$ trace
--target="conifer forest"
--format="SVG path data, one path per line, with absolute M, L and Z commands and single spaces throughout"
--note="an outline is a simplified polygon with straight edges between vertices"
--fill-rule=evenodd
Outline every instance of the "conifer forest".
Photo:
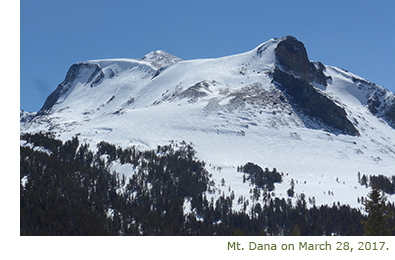
M 271 170 L 249 162 L 236 168 L 243 177 L 243 182 L 250 182 L 253 192 L 249 198 L 220 195 L 215 198 L 211 195 L 216 185 L 205 167 L 205 162 L 198 160 L 192 145 L 185 143 L 179 145 L 171 144 L 147 151 L 140 151 L 134 147 L 123 149 L 107 142 L 101 142 L 93 149 L 79 140 L 77 136 L 66 142 L 58 140 L 50 134 L 23 134 L 21 138 L 32 146 L 20 146 L 20 235 L 59 236 L 66 235 L 91 236 L 104 235 L 108 236 L 129 235 L 202 235 L 206 236 L 251 235 L 312 235 L 317 236 L 328 235 L 357 236 L 372 233 L 371 216 L 379 214 L 385 216 L 379 219 L 387 232 L 382 235 L 395 235 L 394 205 L 385 201 L 385 195 L 394 194 L 395 177 L 357 175 L 361 185 L 375 187 L 364 202 L 367 211 L 363 212 L 347 205 L 309 205 L 309 198 L 303 194 L 295 202 L 290 199 L 295 195 L 291 186 L 287 193 L 288 199 L 271 196 L 276 184 L 282 182 L 282 173 L 275 168 Z M 130 178 L 111 170 L 109 166 L 114 161 L 131 165 L 134 171 Z M 241 210 L 233 210 L 236 204 L 243 205 Z M 375 208 L 373 199 L 382 206 Z M 187 203 L 190 210 L 184 210 Z

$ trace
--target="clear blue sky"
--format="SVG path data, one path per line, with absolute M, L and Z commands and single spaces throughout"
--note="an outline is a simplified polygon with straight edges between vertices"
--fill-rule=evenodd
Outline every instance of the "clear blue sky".
M 279 0 L 267 1 L 233 0 L 221 1 L 209 0 L 190 1 L 128 0 L 20 0 L 20 108 L 31 112 L 39 110 L 47 97 L 64 79 L 68 69 L 73 63 L 93 59 L 118 58 L 141 58 L 151 51 L 161 49 L 183 59 L 214 58 L 248 51 L 271 38 L 292 34 L 305 44 L 310 59 L 345 69 L 395 92 L 394 74 L 395 66 L 395 1 L 367 1 L 335 0 L 327 1 L 313 0 L 309 1 Z

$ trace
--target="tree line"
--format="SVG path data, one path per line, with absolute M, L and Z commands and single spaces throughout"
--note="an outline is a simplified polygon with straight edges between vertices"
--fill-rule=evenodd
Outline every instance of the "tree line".
M 45 152 L 33 149 L 28 146 L 20 146 L 20 235 L 27 235 L 263 235 L 361 235 L 365 233 L 363 222 L 369 220 L 361 212 L 346 205 L 327 205 L 308 207 L 305 196 L 300 196 L 294 204 L 291 199 L 272 197 L 258 197 L 250 203 L 248 199 L 222 195 L 214 197 L 212 193 L 215 182 L 205 168 L 205 163 L 197 159 L 193 147 L 185 142 L 178 144 L 172 142 L 168 145 L 145 151 L 140 151 L 135 147 L 122 149 L 106 142 L 98 143 L 94 153 L 89 145 L 81 142 L 75 137 L 63 143 L 50 134 L 22 134 L 21 139 L 52 152 Z M 274 168 L 271 172 L 251 163 L 238 168 L 245 173 L 247 179 L 255 184 L 256 189 L 273 190 L 275 183 L 282 182 L 281 174 Z M 130 179 L 111 170 L 110 165 L 115 161 L 122 164 L 130 164 L 132 173 Z M 244 205 L 240 211 L 233 210 L 236 203 Z M 395 220 L 387 219 L 389 227 L 395 226 Z M 387 203 L 388 209 L 394 211 L 394 205 Z
M 363 174 L 362 177 L 359 171 L 358 173 L 358 181 L 361 185 L 365 185 L 367 187 L 372 187 L 377 186 L 377 188 L 388 194 L 392 195 L 395 194 L 395 174 L 390 177 L 385 176 L 380 174 L 378 175 L 367 175 Z

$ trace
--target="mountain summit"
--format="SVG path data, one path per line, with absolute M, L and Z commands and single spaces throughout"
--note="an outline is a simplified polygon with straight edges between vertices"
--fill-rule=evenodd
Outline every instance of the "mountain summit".
M 166 52 L 161 50 L 157 50 L 159 51 L 155 51 L 151 52 L 143 57 L 143 60 L 150 62 L 150 63 L 158 69 L 159 69 L 162 67 L 170 65 L 177 62 L 181 61 L 181 59 Z
M 217 180 L 223 179 L 228 183 L 238 187 L 237 195 L 249 194 L 249 189 L 237 181 L 241 178 L 236 171 L 236 166 L 252 162 L 288 173 L 276 192 L 280 196 L 285 196 L 291 179 L 298 180 L 297 193 L 308 193 L 320 203 L 339 201 L 356 205 L 356 197 L 367 193 L 359 185 L 355 176 L 359 173 L 392 175 L 395 156 L 395 95 L 384 88 L 344 70 L 309 60 L 304 44 L 291 35 L 272 39 L 245 53 L 214 59 L 183 60 L 163 51 L 155 51 L 148 54 L 142 59 L 123 59 L 95 60 L 77 63 L 71 66 L 64 80 L 47 99 L 38 113 L 21 120 L 21 133 L 51 132 L 63 140 L 67 140 L 76 135 L 92 147 L 103 140 L 125 147 L 136 145 L 143 149 L 153 148 L 171 142 L 192 142 L 200 158 L 208 163 L 210 171 Z M 123 166 L 114 165 L 114 169 L 121 171 Z M 329 188 L 334 196 L 327 196 Z M 299 185 L 305 183 L 314 185 Z

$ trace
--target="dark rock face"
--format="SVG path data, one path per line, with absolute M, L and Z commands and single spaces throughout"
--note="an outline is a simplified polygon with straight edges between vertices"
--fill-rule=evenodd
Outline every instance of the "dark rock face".
M 395 103 L 389 105 L 386 110 L 384 114 L 385 118 L 391 127 L 395 129 Z
M 323 72 L 326 70 L 324 65 L 320 62 L 310 62 L 309 65 L 310 82 L 315 82 L 321 85 L 326 86 L 327 86 L 327 80 L 331 79 L 331 77 L 329 76 L 325 76 L 325 74 Z
M 143 60 L 149 61 L 156 69 L 162 68 L 178 62 L 183 60 L 179 58 L 168 53 L 164 51 L 158 50 L 160 51 L 155 51 L 151 52 L 143 57 Z
M 92 87 L 99 82 L 104 76 L 104 74 L 100 67 L 96 64 L 84 63 L 76 63 L 71 66 L 66 75 L 65 79 L 62 83 L 58 85 L 57 89 L 49 95 L 44 104 L 42 108 L 38 111 L 37 116 L 47 114 L 53 106 L 59 99 L 63 95 L 70 89 L 74 81 L 81 76 L 81 71 L 85 69 L 92 71 L 92 73 L 87 82 L 92 84 L 89 85 Z
M 277 59 L 276 67 L 272 73 L 273 83 L 284 92 L 288 95 L 289 99 L 291 100 L 296 111 L 300 111 L 305 115 L 316 121 L 324 123 L 328 128 L 332 128 L 345 134 L 355 135 L 359 135 L 359 133 L 352 123 L 348 119 L 345 110 L 337 105 L 331 100 L 317 90 L 311 83 L 316 82 L 322 85 L 327 86 L 326 82 L 328 78 L 324 75 L 325 66 L 318 62 L 309 62 L 306 50 L 303 44 L 295 38 L 291 36 L 286 36 L 277 46 L 275 50 L 276 59 Z
M 394 99 L 391 101 L 379 96 L 375 93 L 375 95 L 373 95 L 369 98 L 367 102 L 369 111 L 374 115 L 381 118 L 387 122 L 392 128 L 395 128 L 395 101 Z
M 369 81 L 353 77 L 352 80 L 362 92 L 363 90 L 366 94 L 367 102 L 367 107 L 372 114 L 386 121 L 391 127 L 395 129 L 395 98 L 393 94 L 389 94 L 389 91 Z
M 198 100 L 200 98 L 207 96 L 207 93 L 202 91 L 203 90 L 210 91 L 209 86 L 210 86 L 209 82 L 205 81 L 201 81 L 203 82 L 199 82 L 185 90 L 180 95 L 181 98 L 188 98 L 189 100 L 189 102 L 194 102 Z
M 37 116 L 43 115 L 47 114 L 52 107 L 57 101 L 61 95 L 65 92 L 65 90 L 62 84 L 60 84 L 55 91 L 50 94 L 47 98 L 42 108 L 38 111 Z
M 309 82 L 316 82 L 322 85 L 327 86 L 327 80 L 331 77 L 326 77 L 323 72 L 325 71 L 325 67 L 322 63 L 318 62 L 313 62 L 309 61 L 306 49 L 303 43 L 299 41 L 293 36 L 286 36 L 279 42 L 275 50 L 275 53 L 277 61 L 277 67 L 296 76 Z
M 95 85 L 99 84 L 101 80 L 105 77 L 104 73 L 98 65 L 97 64 L 94 68 L 96 69 L 94 71 L 88 80 L 86 84 L 91 83 L 90 86 L 90 87 L 94 87 Z M 116 74 L 113 71 L 112 70 L 110 73 L 110 77 L 114 77 L 112 76 Z
M 309 61 L 305 47 L 303 43 L 299 41 L 293 36 L 285 36 L 283 40 L 279 42 L 275 50 L 276 57 L 277 61 L 277 65 L 282 69 L 291 73 L 301 78 L 305 79 L 309 79 L 309 65 L 310 61 Z
M 297 78 L 290 74 L 284 72 L 278 69 L 275 69 L 272 75 L 273 81 L 278 87 L 288 95 L 293 104 L 296 111 L 299 111 L 313 119 L 320 121 L 330 128 L 332 128 L 344 134 L 355 135 L 353 136 L 360 135 L 358 131 L 350 121 L 348 120 L 347 115 L 344 109 L 338 106 L 331 100 L 324 95 L 320 93 L 307 81 L 303 79 Z
M 27 122 L 32 119 L 35 115 L 37 113 L 33 112 L 29 112 L 22 110 L 20 110 L 20 123 L 22 124 Z

